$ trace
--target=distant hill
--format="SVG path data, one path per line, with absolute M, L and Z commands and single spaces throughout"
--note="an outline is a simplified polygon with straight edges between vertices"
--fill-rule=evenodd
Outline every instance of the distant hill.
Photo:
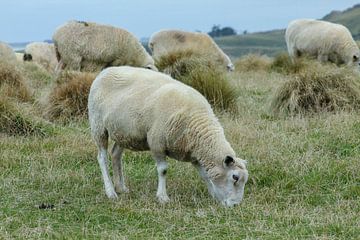
M 282 51 L 286 51 L 286 45 L 284 37 L 285 29 L 277 30 L 264 32 L 250 33 L 251 34 L 214 38 L 215 41 L 224 51 L 226 53 L 232 57 L 236 58 L 246 54 L 252 53 L 265 54 L 269 56 L 273 56 Z M 360 40 L 360 4 L 356 5 L 343 11 L 333 11 L 321 19 L 324 20 L 336 23 L 342 24 L 349 28 L 355 40 Z
M 333 11 L 324 17 L 323 16 L 323 20 L 330 21 L 330 22 L 339 23 L 347 27 L 351 32 L 353 36 L 356 40 L 360 40 L 360 4 L 357 4 L 351 8 L 347 9 L 344 11 Z

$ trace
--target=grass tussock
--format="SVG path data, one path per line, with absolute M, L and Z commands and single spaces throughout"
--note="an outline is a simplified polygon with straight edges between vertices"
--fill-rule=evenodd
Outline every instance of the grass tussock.
M 93 73 L 75 72 L 63 71 L 57 78 L 53 87 L 48 96 L 47 100 L 46 113 L 46 117 L 52 120 L 58 119 L 66 121 L 71 119 L 82 118 L 87 116 L 87 108 L 88 96 L 90 88 L 92 83 L 97 76 Z
M 274 58 L 269 70 L 284 74 L 291 74 L 298 73 L 303 70 L 305 70 L 308 66 L 308 65 L 313 63 L 314 62 L 310 57 L 306 57 L 306 56 L 293 60 L 291 59 L 287 53 L 283 53 L 279 54 Z
M 350 69 L 342 67 L 343 68 L 335 67 L 330 64 L 325 65 L 313 60 L 307 60 L 307 62 L 302 60 L 301 65 L 297 63 L 286 65 L 284 69 L 293 73 L 289 75 L 288 80 L 283 83 L 276 91 L 272 99 L 270 108 L 273 113 L 302 114 L 326 111 L 355 110 L 360 109 L 360 79 L 358 75 Z
M 232 112 L 236 111 L 236 101 L 237 95 L 230 83 L 227 73 L 209 59 L 194 54 L 191 52 L 187 51 L 185 52 L 177 52 L 161 57 L 159 61 L 156 62 L 156 65 L 160 71 L 170 75 L 174 78 L 198 90 L 202 95 L 206 97 L 210 104 L 215 108 L 220 111 L 224 110 Z
M 240 72 L 260 71 L 269 71 L 271 67 L 272 63 L 272 59 L 269 57 L 265 55 L 254 54 L 250 54 L 242 57 L 235 62 L 235 71 Z
M 12 99 L 2 95 L 0 98 L 0 133 L 4 133 L 8 135 L 15 136 L 31 136 L 29 135 L 44 136 L 47 132 L 45 126 L 41 121 L 34 118 L 29 114 L 24 111 L 24 106 L 16 102 Z
M 21 72 L 16 65 L 4 61 L 0 61 L 0 84 L 1 94 L 5 94 L 6 96 L 15 98 L 19 99 L 23 101 L 27 101 L 31 100 L 31 94 L 30 89 L 27 84 Z

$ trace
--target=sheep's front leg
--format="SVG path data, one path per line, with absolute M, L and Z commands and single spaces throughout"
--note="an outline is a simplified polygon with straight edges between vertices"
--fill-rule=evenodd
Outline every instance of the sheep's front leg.
M 154 159 L 156 160 L 158 176 L 158 186 L 157 193 L 156 195 L 160 203 L 165 203 L 170 201 L 170 200 L 167 194 L 166 187 L 166 176 L 168 165 L 166 161 L 166 156 L 162 154 L 153 154 Z
M 129 191 L 125 184 L 123 170 L 122 155 L 123 149 L 119 147 L 119 145 L 115 143 L 112 149 L 111 155 L 112 155 L 113 176 L 113 179 L 115 187 L 116 192 L 120 193 L 121 192 L 129 192 Z
M 104 183 L 105 190 L 107 197 L 114 199 L 117 198 L 117 195 L 114 188 L 110 178 L 109 175 L 107 164 L 107 150 L 105 147 L 101 146 L 99 147 L 98 156 L 98 162 L 101 170 Z

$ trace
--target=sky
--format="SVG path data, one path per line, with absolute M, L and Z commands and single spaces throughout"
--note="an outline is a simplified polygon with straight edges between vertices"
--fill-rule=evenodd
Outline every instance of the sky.
M 333 10 L 344 10 L 360 2 L 360 0 L 259 0 L 130 0 L 9 0 L 0 0 L 0 41 L 11 43 L 17 42 L 40 41 L 51 39 L 56 28 L 69 20 L 76 20 L 89 21 L 112 25 L 128 30 L 140 38 L 144 38 L 161 29 L 180 29 L 190 31 L 208 32 L 215 23 L 221 27 L 230 26 L 240 33 L 244 31 L 253 32 L 285 28 L 289 21 L 298 18 L 321 18 Z

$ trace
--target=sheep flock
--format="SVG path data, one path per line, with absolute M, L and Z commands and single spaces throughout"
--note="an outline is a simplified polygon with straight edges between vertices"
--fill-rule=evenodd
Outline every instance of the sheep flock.
M 50 122 L 68 122 L 74 119 L 89 118 L 90 132 L 98 151 L 97 159 L 99 164 L 107 197 L 114 199 L 129 191 L 125 183 L 123 157 L 124 150 L 149 151 L 156 164 L 158 179 L 157 198 L 160 203 L 170 202 L 166 187 L 166 176 L 168 168 L 167 157 L 191 164 L 198 172 L 212 197 L 226 207 L 235 206 L 243 200 L 246 183 L 251 176 L 247 168 L 247 161 L 243 160 L 241 149 L 234 149 L 227 137 L 218 115 L 226 114 L 233 116 L 237 114 L 239 95 L 228 78 L 235 72 L 246 72 L 250 68 L 265 72 L 277 72 L 288 75 L 289 80 L 276 90 L 269 105 L 271 117 L 283 117 L 344 109 L 360 109 L 360 89 L 357 69 L 360 62 L 360 51 L 349 30 L 342 25 L 313 19 L 298 19 L 289 23 L 285 36 L 288 54 L 273 58 L 255 55 L 235 60 L 226 54 L 209 35 L 175 29 L 160 30 L 153 34 L 148 43 L 151 54 L 130 31 L 116 27 L 92 22 L 70 21 L 58 27 L 53 33 L 53 43 L 35 42 L 28 44 L 23 53 L 15 53 L 7 43 L 0 42 L 0 94 L 40 106 L 43 118 Z M 38 79 L 29 86 L 23 78 L 38 78 L 21 74 L 29 68 L 36 68 L 43 73 L 44 79 Z M 108 143 L 113 142 L 111 157 L 113 172 L 113 182 L 110 177 L 108 166 Z M 22 126 L 33 124 L 21 116 L 13 117 L 10 110 L 5 124 L 11 125 L 9 119 L 21 119 Z M 46 84 L 46 93 L 36 94 L 30 88 L 43 88 Z M 28 127 L 33 132 L 37 132 L 38 123 L 34 123 L 33 127 Z

